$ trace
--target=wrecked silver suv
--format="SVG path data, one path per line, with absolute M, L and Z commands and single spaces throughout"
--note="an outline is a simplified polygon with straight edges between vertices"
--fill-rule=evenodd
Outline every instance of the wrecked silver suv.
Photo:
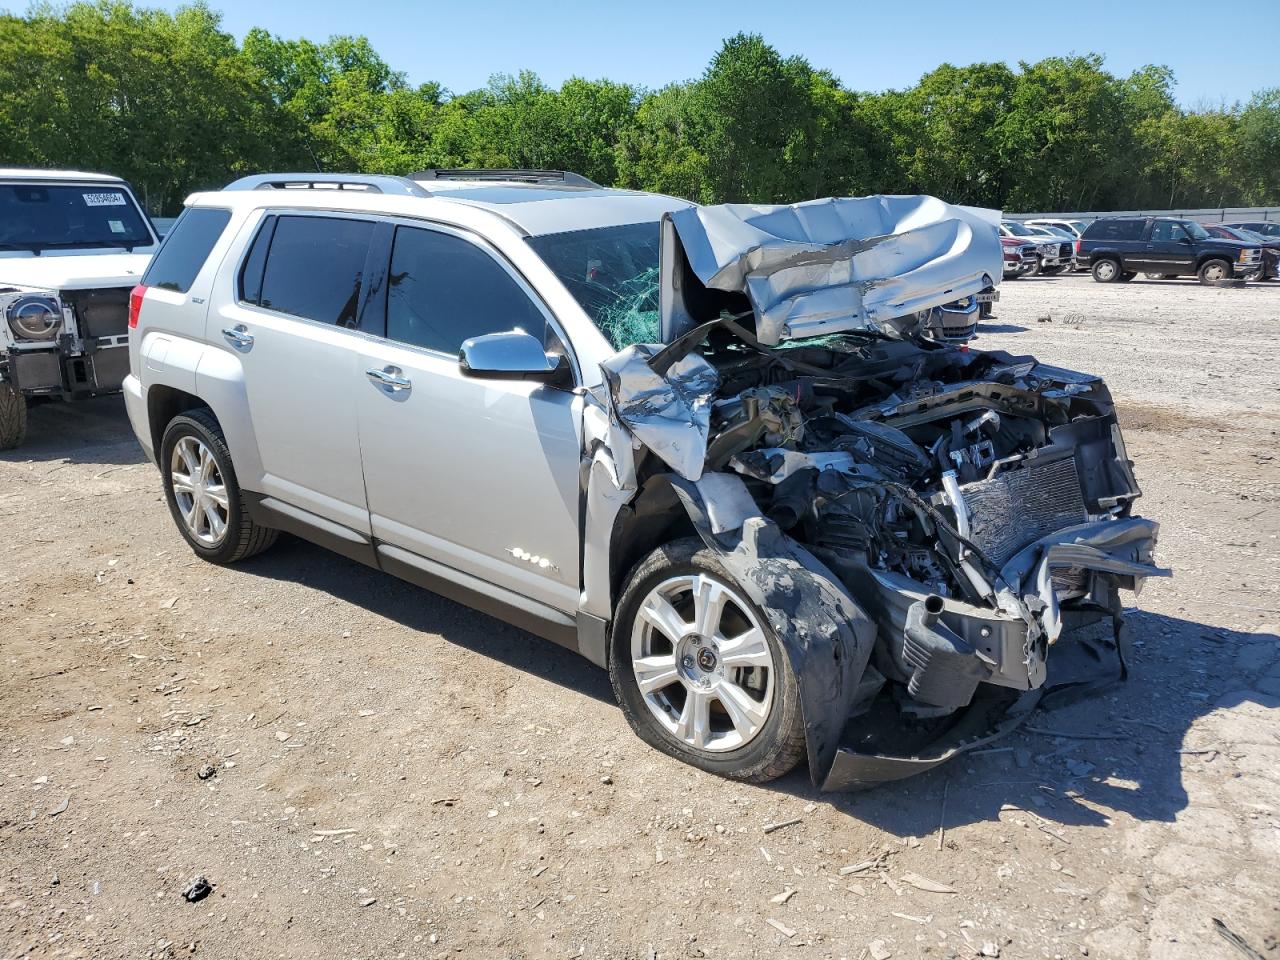
M 806 758 L 814 782 L 833 789 L 872 785 L 926 769 L 1015 725 L 1047 694 L 1074 696 L 1124 676 L 1126 643 L 1120 595 L 1152 575 L 1156 525 L 1131 513 L 1138 491 L 1107 389 L 1099 379 L 998 352 L 968 352 L 927 336 L 932 308 L 979 295 L 1002 271 L 995 216 L 919 196 L 824 200 L 790 206 L 696 206 L 670 198 L 603 189 L 572 175 L 536 171 L 428 171 L 410 178 L 285 174 L 248 178 L 219 193 L 195 195 L 137 291 L 126 402 L 138 437 L 160 469 L 172 517 L 195 553 L 213 562 L 234 562 L 266 549 L 283 529 L 558 640 L 606 668 L 629 723 L 647 743 L 705 770 L 756 782 L 781 776 Z

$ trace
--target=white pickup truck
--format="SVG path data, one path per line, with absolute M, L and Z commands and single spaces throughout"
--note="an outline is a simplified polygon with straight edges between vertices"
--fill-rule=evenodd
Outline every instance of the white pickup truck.
M 139 281 L 159 243 L 159 237 L 125 180 L 105 174 L 0 168 L 0 449 L 13 449 L 25 440 L 28 402 L 33 399 L 71 400 L 118 391 L 128 371 L 128 291 Z

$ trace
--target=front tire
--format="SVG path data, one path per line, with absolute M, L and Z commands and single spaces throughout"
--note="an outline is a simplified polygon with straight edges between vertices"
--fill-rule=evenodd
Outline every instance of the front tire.
M 1120 263 L 1113 259 L 1099 259 L 1092 264 L 1091 271 L 1094 281 L 1101 283 L 1112 283 L 1120 281 L 1122 275 Z
M 176 526 L 198 557 L 217 564 L 230 564 L 263 552 L 276 542 L 278 531 L 258 525 L 250 517 L 246 509 L 223 432 L 216 418 L 207 410 L 193 410 L 174 418 L 167 427 L 162 437 L 159 460 L 167 503 Z
M 609 671 L 615 694 L 633 731 L 649 745 L 692 766 L 728 778 L 752 782 L 767 782 L 790 772 L 806 753 L 798 683 L 786 654 L 763 613 L 736 584 L 714 552 L 692 537 L 663 546 L 649 554 L 631 573 L 618 606 L 610 644 Z
M 1221 280 L 1229 279 L 1233 276 L 1231 263 L 1223 259 L 1210 259 L 1201 265 L 1196 273 L 1201 284 L 1212 285 Z
M 10 383 L 0 384 L 0 450 L 14 449 L 24 442 L 27 429 L 27 405 L 25 396 Z

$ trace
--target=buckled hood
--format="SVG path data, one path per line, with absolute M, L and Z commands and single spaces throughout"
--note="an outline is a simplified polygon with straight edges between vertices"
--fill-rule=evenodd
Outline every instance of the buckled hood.
M 909 334 L 917 323 L 915 313 L 980 292 L 1002 276 L 1002 249 L 998 233 L 999 211 L 950 205 L 934 197 L 920 195 L 822 199 L 791 205 L 745 205 L 692 206 L 665 214 L 663 227 L 661 309 L 663 342 L 668 342 L 701 322 L 715 318 L 706 312 L 724 304 L 705 291 L 745 296 L 754 315 L 757 338 L 765 344 L 854 330 L 870 330 L 898 336 Z

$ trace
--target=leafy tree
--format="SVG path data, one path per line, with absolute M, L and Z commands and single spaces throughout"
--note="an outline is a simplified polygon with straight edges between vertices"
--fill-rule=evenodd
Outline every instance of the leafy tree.
M 724 41 L 699 78 L 646 92 L 610 81 L 573 77 L 555 89 L 530 72 L 497 75 L 481 90 L 453 93 L 434 82 L 412 86 L 361 37 L 289 40 L 253 29 L 239 45 L 203 1 L 171 12 L 137 7 L 124 0 L 98 0 L 61 7 L 36 5 L 25 16 L 0 15 L 0 163 L 102 169 L 130 178 L 154 213 L 173 213 L 190 190 L 220 186 L 240 174 L 269 168 L 406 173 L 423 167 L 506 166 L 573 169 L 601 183 L 653 190 L 703 201 L 777 202 L 876 192 L 928 192 L 956 202 L 1041 210 L 1280 203 L 1280 88 L 1260 91 L 1246 103 L 1186 109 L 1176 104 L 1172 71 L 1153 65 L 1117 78 L 1098 55 L 1053 57 L 1033 63 L 942 64 L 905 90 L 854 92 L 801 57 L 785 57 L 756 34 L 739 34 Z

